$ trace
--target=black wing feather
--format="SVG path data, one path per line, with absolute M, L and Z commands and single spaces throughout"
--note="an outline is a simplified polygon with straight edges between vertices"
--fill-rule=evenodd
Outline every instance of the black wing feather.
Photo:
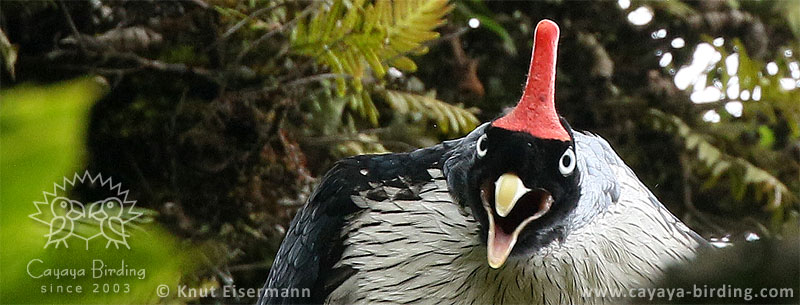
M 409 184 L 421 183 L 432 179 L 426 169 L 442 167 L 438 164 L 447 145 L 438 145 L 433 147 L 419 150 L 409 153 L 357 156 L 341 160 L 327 173 L 307 203 L 294 218 L 277 254 L 261 295 L 258 304 L 298 304 L 323 303 L 330 293 L 355 272 L 347 267 L 333 268 L 343 253 L 342 229 L 348 216 L 362 210 L 352 201 L 351 196 L 357 196 L 360 192 L 372 189 L 370 183 L 382 183 L 401 180 Z M 311 297 L 301 298 L 284 297 L 283 292 L 292 289 L 300 291 L 305 288 L 310 289 Z

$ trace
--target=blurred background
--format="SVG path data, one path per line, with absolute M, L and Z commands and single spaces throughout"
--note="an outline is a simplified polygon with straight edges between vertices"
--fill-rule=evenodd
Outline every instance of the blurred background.
M 253 295 L 178 294 L 178 285 L 197 289 L 261 288 L 286 228 L 326 170 L 339 158 L 358 154 L 408 151 L 464 135 L 518 101 L 525 81 L 535 23 L 547 17 L 561 26 L 555 105 L 575 129 L 591 131 L 607 139 L 638 176 L 673 213 L 719 248 L 768 242 L 765 249 L 711 262 L 747 264 L 769 281 L 797 280 L 800 178 L 800 1 L 569 1 L 323 0 L 67 1 L 0 1 L 0 180 L 1 303 L 253 303 Z M 127 249 L 106 248 L 105 241 L 70 239 L 68 247 L 48 244 L 48 219 L 37 223 L 39 204 L 61 194 L 84 203 L 103 199 L 111 189 L 136 205 L 119 214 L 127 231 Z M 146 276 L 92 276 L 96 259 L 115 269 L 146 270 Z M 76 221 L 74 232 L 102 233 L 102 223 Z M 56 290 L 69 283 L 84 285 L 82 294 Z M 172 288 L 164 297 L 156 292 L 161 284 Z M 69 274 L 83 268 L 87 274 Z

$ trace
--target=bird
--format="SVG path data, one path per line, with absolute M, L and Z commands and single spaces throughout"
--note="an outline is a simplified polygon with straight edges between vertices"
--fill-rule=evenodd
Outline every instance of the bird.
M 45 235 L 48 239 L 44 247 L 46 248 L 53 243 L 57 249 L 62 244 L 68 248 L 67 239 L 74 235 L 74 221 L 83 217 L 84 213 L 82 204 L 75 200 L 59 196 L 54 199 L 50 206 L 53 217 L 50 222 L 49 227 L 50 225 L 49 233 Z
M 668 266 L 689 261 L 708 244 L 664 207 L 603 138 L 590 132 L 574 130 L 555 109 L 555 79 L 559 26 L 551 20 L 543 20 L 536 25 L 532 55 L 525 91 L 515 107 L 493 120 L 480 125 L 464 137 L 406 153 L 355 156 L 342 159 L 329 170 L 292 221 L 277 252 L 257 304 L 329 303 L 334 304 L 399 303 L 472 304 L 589 304 L 616 303 L 620 300 L 600 294 L 653 284 Z
M 110 197 L 100 201 L 96 202 L 90 206 L 89 213 L 90 217 L 98 222 L 100 226 L 100 234 L 107 239 L 106 249 L 113 244 L 117 250 L 121 245 L 129 249 L 131 249 L 127 242 L 127 237 L 130 235 L 125 232 L 125 222 L 122 218 L 124 208 L 120 200 L 115 197 Z

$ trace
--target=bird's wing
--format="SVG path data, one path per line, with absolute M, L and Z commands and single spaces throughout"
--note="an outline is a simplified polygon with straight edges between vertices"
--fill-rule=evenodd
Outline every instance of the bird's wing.
M 258 304 L 269 304 L 322 303 L 332 291 L 355 272 L 347 267 L 333 267 L 341 257 L 343 249 L 343 234 L 342 229 L 348 217 L 357 213 L 364 208 L 357 205 L 352 198 L 361 192 L 369 190 L 382 181 L 428 181 L 433 180 L 426 169 L 437 167 L 444 150 L 442 144 L 434 147 L 418 150 L 410 153 L 358 156 L 341 160 L 325 175 L 307 203 L 293 219 L 274 261 Z M 294 298 L 282 297 L 284 290 L 293 288 L 302 289 L 310 289 L 311 298 Z
M 125 241 L 126 235 L 125 237 L 124 232 L 120 234 L 124 225 L 121 219 L 117 217 L 110 217 L 103 220 L 100 224 L 100 229 L 103 236 L 110 241 L 117 241 L 121 242 Z
M 580 174 L 581 199 L 576 208 L 575 219 L 572 223 L 576 225 L 580 225 L 590 222 L 593 216 L 603 212 L 610 205 L 619 200 L 620 188 L 612 166 L 618 165 L 621 161 L 607 142 L 598 136 L 589 133 L 575 132 L 574 137 L 576 148 L 576 157 Z
M 642 190 L 641 203 L 650 205 L 662 220 L 661 223 L 692 240 L 699 246 L 704 247 L 708 245 L 707 241 L 686 226 L 665 207 L 649 189 L 638 178 L 611 147 L 607 141 L 596 135 L 589 133 L 576 132 L 575 137 L 579 163 L 581 170 L 581 201 L 577 207 L 581 209 L 592 209 L 602 212 L 605 208 L 619 200 L 620 189 L 618 173 L 632 177 L 627 181 L 635 181 L 638 189 Z M 576 215 L 585 215 L 586 219 L 598 214 L 587 211 L 583 213 L 576 213 Z
M 56 216 L 51 220 L 49 233 L 45 235 L 50 240 L 54 239 L 57 235 L 63 232 L 67 224 L 66 219 L 65 217 L 61 216 Z
M 128 235 L 129 234 L 125 233 L 124 226 L 124 221 L 119 217 L 115 216 L 113 217 L 109 217 L 107 221 L 109 227 L 113 233 L 114 233 L 122 239 L 124 240 Z

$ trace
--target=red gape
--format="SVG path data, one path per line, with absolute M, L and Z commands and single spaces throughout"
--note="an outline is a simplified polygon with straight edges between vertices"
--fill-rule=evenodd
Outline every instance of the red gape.
M 554 95 L 557 49 L 559 34 L 559 27 L 551 20 L 541 20 L 536 27 L 534 44 L 527 82 L 524 93 L 516 107 L 508 114 L 498 119 L 491 124 L 494 126 L 513 131 L 524 131 L 537 138 L 570 141 L 569 134 L 562 125 L 554 105 Z

